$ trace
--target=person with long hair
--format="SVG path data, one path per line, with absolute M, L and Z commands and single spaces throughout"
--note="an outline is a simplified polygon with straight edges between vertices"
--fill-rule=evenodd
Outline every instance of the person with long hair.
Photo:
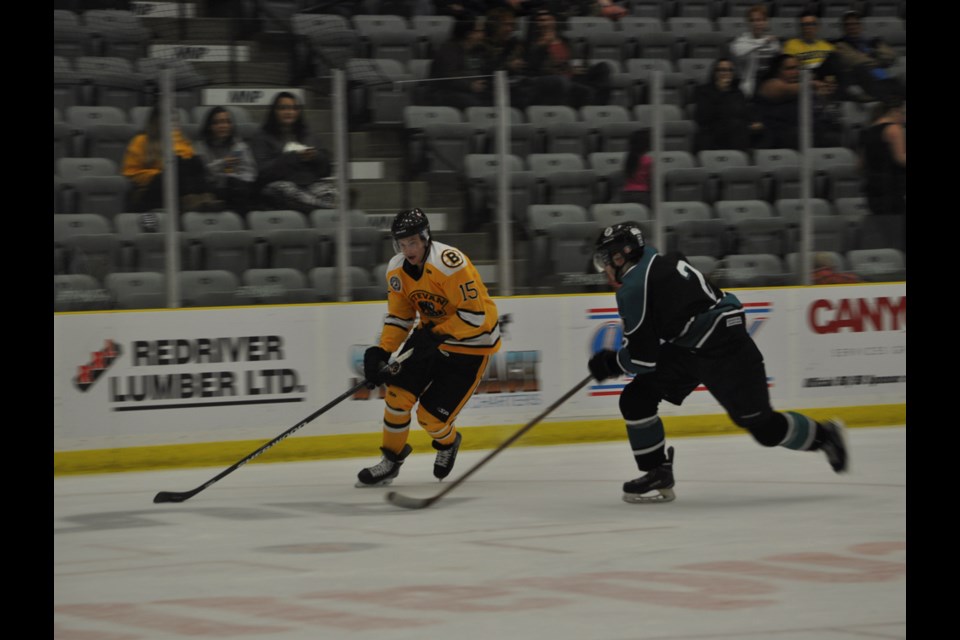
M 609 103 L 611 89 L 610 68 L 606 63 L 594 62 L 588 65 L 573 58 L 573 47 L 558 25 L 557 16 L 545 9 L 540 9 L 533 16 L 528 35 L 527 67 L 531 77 L 552 78 L 552 82 L 539 84 L 543 91 L 553 90 L 553 94 L 539 95 L 533 104 L 564 104 L 577 109 L 586 105 L 604 105 Z
M 801 86 L 799 80 L 799 62 L 795 56 L 787 54 L 779 54 L 772 59 L 766 76 L 760 81 L 753 99 L 765 132 L 764 140 L 759 146 L 765 148 L 786 148 L 797 149 L 799 145 L 799 95 Z
M 252 152 L 248 144 L 237 135 L 231 111 L 222 106 L 216 106 L 208 110 L 194 146 L 196 153 L 204 162 L 216 196 L 225 202 L 228 208 L 242 215 L 246 214 L 250 209 L 254 183 L 257 176 L 257 169 Z
M 295 94 L 282 90 L 275 97 L 261 129 L 252 139 L 250 144 L 258 170 L 257 188 L 265 206 L 277 209 L 290 209 L 308 213 L 316 209 L 335 207 L 337 200 L 336 190 L 329 178 L 332 171 L 332 162 L 330 154 L 310 131 L 303 114 L 303 106 Z
M 696 150 L 719 149 L 736 149 L 746 151 L 754 147 L 764 126 L 758 119 L 754 105 L 749 101 L 740 88 L 733 61 L 729 58 L 723 57 L 715 61 L 709 79 L 704 83 L 696 87 L 694 94 L 694 119 L 697 125 L 695 144 Z
M 484 32 L 482 23 L 478 19 L 457 21 L 454 25 L 450 39 L 438 47 L 430 66 L 430 78 L 434 80 L 427 85 L 429 99 L 433 105 L 454 107 L 462 110 L 474 106 L 491 106 L 493 101 L 490 77 L 484 77 L 488 72 L 487 49 L 483 46 Z
M 149 111 L 143 131 L 133 137 L 127 147 L 123 161 L 122 174 L 132 181 L 134 187 L 127 208 L 133 212 L 150 212 L 163 206 L 163 150 L 160 120 L 161 111 L 157 106 Z M 203 163 L 196 154 L 193 145 L 180 129 L 174 116 L 172 135 L 173 139 L 173 151 L 177 162 L 178 190 L 181 211 L 221 211 L 225 203 L 215 197 L 206 178 L 206 170 Z M 156 226 L 156 216 L 146 216 L 142 222 L 146 230 L 154 230 Z

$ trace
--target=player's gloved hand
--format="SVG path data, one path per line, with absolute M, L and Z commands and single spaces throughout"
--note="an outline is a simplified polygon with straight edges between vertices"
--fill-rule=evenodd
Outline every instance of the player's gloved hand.
M 413 358 L 418 360 L 428 358 L 434 355 L 440 345 L 444 340 L 445 336 L 441 334 L 436 334 L 431 331 L 430 326 L 421 326 L 413 331 L 407 341 L 405 348 L 413 350 Z
M 602 381 L 609 378 L 619 377 L 624 374 L 618 363 L 617 352 L 610 350 L 601 350 L 593 355 L 588 362 L 588 367 L 591 374 L 597 381 Z
M 389 353 L 378 346 L 372 346 L 367 349 L 364 354 L 364 374 L 368 388 L 373 389 L 384 383 L 389 376 L 387 373 L 381 373 L 381 370 L 386 367 L 390 357 Z

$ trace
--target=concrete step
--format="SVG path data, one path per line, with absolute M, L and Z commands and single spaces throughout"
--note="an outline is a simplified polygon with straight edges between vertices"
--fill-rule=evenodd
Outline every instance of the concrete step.
M 398 158 L 357 157 L 351 157 L 351 180 L 355 181 L 362 180 L 377 180 L 400 181 L 406 177 L 404 173 L 405 169 L 403 160 Z
M 235 86 L 273 86 L 279 89 L 284 88 L 290 84 L 290 65 L 286 62 L 246 62 L 237 64 L 230 62 L 194 62 L 195 69 L 205 77 L 210 85 Z
M 366 211 L 388 209 L 395 213 L 405 207 L 404 203 L 413 202 L 424 202 L 427 198 L 427 185 L 422 182 L 413 182 L 361 181 L 351 182 L 351 187 L 356 195 L 356 201 L 351 203 L 351 208 L 360 209 Z

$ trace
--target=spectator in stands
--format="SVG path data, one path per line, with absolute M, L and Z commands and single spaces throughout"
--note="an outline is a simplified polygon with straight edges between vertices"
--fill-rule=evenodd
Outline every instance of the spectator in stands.
M 816 12 L 807 9 L 799 15 L 800 36 L 786 41 L 783 46 L 782 52 L 796 57 L 801 69 L 817 70 L 823 65 L 832 66 L 833 62 L 830 58 L 835 48 L 833 44 L 819 37 L 818 33 L 819 27 L 819 19 Z M 831 68 L 829 71 L 835 75 L 836 71 Z
M 498 70 L 506 70 L 508 80 L 511 106 L 522 110 L 533 104 L 562 104 L 566 103 L 567 78 L 556 75 L 531 75 L 527 59 L 527 42 L 516 33 L 517 21 L 517 13 L 513 8 L 500 6 L 491 10 L 487 15 L 485 23 L 486 36 L 483 43 L 487 50 L 490 74 Z
M 149 111 L 143 131 L 132 138 L 126 150 L 121 173 L 134 183 L 128 205 L 130 211 L 149 213 L 163 206 L 163 149 L 160 118 L 161 112 L 157 106 Z M 221 211 L 226 204 L 214 196 L 206 178 L 206 170 L 202 161 L 196 154 L 191 142 L 179 129 L 176 111 L 171 115 L 172 121 L 173 152 L 177 162 L 177 179 L 180 211 Z M 152 215 L 145 215 L 142 221 L 145 230 L 155 230 L 157 218 Z
M 489 12 L 485 24 L 486 35 L 483 44 L 486 48 L 486 55 L 490 72 L 501 70 L 507 71 L 511 106 L 522 110 L 537 100 L 538 95 L 561 95 L 563 88 L 562 82 L 559 78 L 555 80 L 546 76 L 544 80 L 530 77 L 527 72 L 526 43 L 516 34 L 517 16 L 512 9 L 505 7 L 497 7 Z
M 812 273 L 812 283 L 816 285 L 857 283 L 863 280 L 854 273 L 838 271 L 839 266 L 834 256 L 828 252 L 819 252 L 814 255 L 814 269 Z
M 816 84 L 812 96 L 812 127 L 813 147 L 832 147 L 843 146 L 843 113 L 838 84 L 835 75 L 828 75 L 819 80 Z
M 542 10 L 536 13 L 528 35 L 528 67 L 530 74 L 535 77 L 552 77 L 561 79 L 562 96 L 540 96 L 538 104 L 564 104 L 577 109 L 583 106 L 594 104 L 600 105 L 608 104 L 611 90 L 610 68 L 607 64 L 600 62 L 588 66 L 574 61 L 570 44 L 558 29 L 556 17 L 548 11 Z
M 788 54 L 779 54 L 772 59 L 766 76 L 758 85 L 754 100 L 758 115 L 764 127 L 764 137 L 757 147 L 764 148 L 786 148 L 797 149 L 799 145 L 799 94 L 801 86 L 799 80 L 799 64 L 796 57 Z M 818 89 L 819 81 L 810 80 L 814 90 Z
M 864 189 L 869 207 L 874 216 L 904 216 L 906 212 L 905 208 L 906 188 L 906 144 L 905 139 L 906 105 L 903 99 L 896 97 L 878 105 L 871 123 L 861 134 L 861 161 L 865 178 Z
M 319 144 L 318 140 L 309 129 L 304 117 L 302 105 L 295 94 L 282 90 L 275 97 L 262 127 L 252 139 L 250 144 L 258 170 L 258 178 L 255 187 L 266 206 L 277 209 L 292 209 L 307 213 L 315 209 L 334 208 L 338 199 L 336 189 L 331 179 L 332 163 L 329 152 Z
M 730 51 L 736 63 L 741 91 L 749 98 L 753 96 L 758 83 L 759 78 L 765 75 L 771 59 L 781 52 L 781 45 L 778 37 L 769 33 L 769 25 L 767 9 L 764 4 L 758 4 L 748 8 L 747 15 L 750 26 L 750 31 L 739 36 L 730 43 Z
M 208 176 L 217 197 L 226 203 L 226 207 L 244 216 L 249 211 L 257 170 L 251 149 L 245 141 L 238 137 L 230 110 L 220 106 L 215 106 L 208 111 L 194 147 L 197 154 L 203 161 L 208 171 Z
M 889 67 L 895 63 L 897 58 L 897 52 L 880 38 L 867 39 L 863 36 L 860 15 L 855 11 L 848 11 L 842 16 L 843 36 L 834 42 L 841 79 L 846 95 L 863 102 L 870 102 L 904 95 L 904 91 L 898 80 L 889 72 Z
M 535 0 L 524 3 L 530 5 L 538 5 L 548 10 L 562 21 L 566 18 L 575 16 L 596 17 L 605 17 L 615 21 L 629 14 L 629 10 L 611 0 Z
M 763 125 L 758 118 L 753 103 L 748 100 L 740 88 L 738 80 L 735 75 L 735 66 L 731 58 L 719 58 L 714 64 L 709 81 L 697 87 L 694 93 L 694 117 L 697 127 L 695 142 L 695 150 L 718 149 L 737 149 L 745 151 L 755 147 L 762 133 Z
M 454 107 L 461 110 L 474 106 L 492 106 L 491 78 L 485 77 L 489 72 L 490 63 L 487 50 L 483 45 L 484 33 L 480 19 L 458 20 L 454 25 L 451 38 L 438 48 L 431 63 L 429 77 L 434 80 L 427 85 L 427 97 L 433 105 Z
M 651 131 L 647 127 L 633 132 L 629 139 L 628 150 L 624 159 L 623 171 L 624 181 L 620 196 L 621 202 L 637 203 L 652 207 L 652 173 L 653 163 L 650 155 L 651 147 Z
M 433 0 L 433 11 L 434 15 L 448 15 L 452 17 L 457 21 L 469 21 L 474 20 L 485 14 L 490 7 L 491 3 L 484 0 Z

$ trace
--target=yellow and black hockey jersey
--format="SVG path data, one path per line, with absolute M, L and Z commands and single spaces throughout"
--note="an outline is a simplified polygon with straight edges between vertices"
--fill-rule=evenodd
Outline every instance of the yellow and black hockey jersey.
M 409 265 L 402 254 L 395 255 L 389 263 L 386 275 L 388 291 L 388 309 L 379 346 L 391 354 L 397 350 L 417 321 L 418 312 L 421 325 L 432 324 L 432 333 L 446 336 L 440 349 L 455 353 L 486 355 L 496 353 L 500 347 L 500 335 L 498 311 L 475 267 L 466 255 L 454 247 L 432 240 L 423 269 L 418 278 L 413 275 L 417 270 Z

